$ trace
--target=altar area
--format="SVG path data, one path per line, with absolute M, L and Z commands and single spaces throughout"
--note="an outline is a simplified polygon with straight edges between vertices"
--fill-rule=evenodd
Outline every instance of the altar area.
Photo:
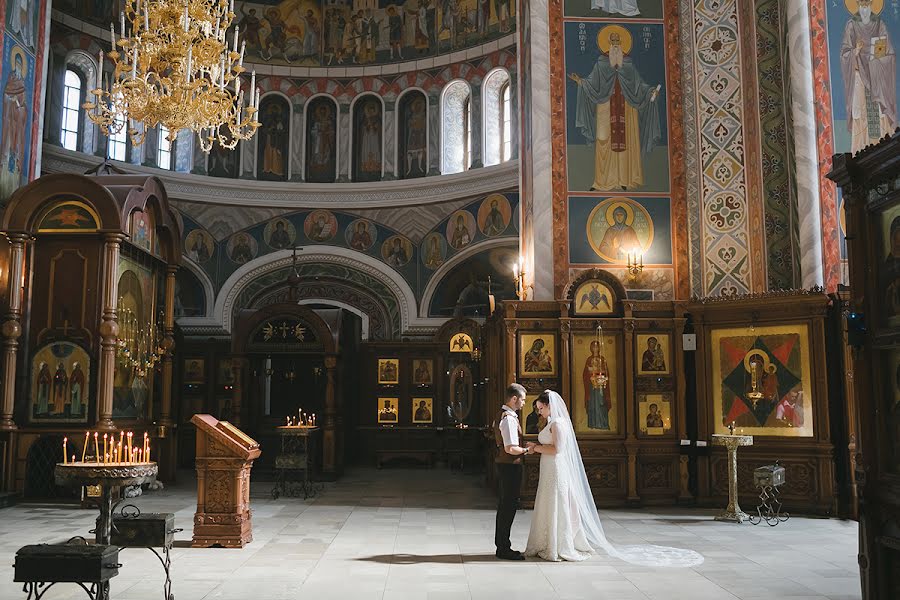
M 190 526 L 196 506 L 195 485 L 190 472 L 179 473 L 179 484 L 132 500 L 145 512 L 175 512 L 175 525 L 186 529 L 177 536 L 173 553 L 173 592 L 176 598 L 226 600 L 323 598 L 365 600 L 484 599 L 502 597 L 639 600 L 660 599 L 708 600 L 774 598 L 849 600 L 860 598 L 856 522 L 792 517 L 788 526 L 768 527 L 715 522 L 715 509 L 669 508 L 602 510 L 600 514 L 608 537 L 614 544 L 653 543 L 691 548 L 704 554 L 705 563 L 692 569 L 646 569 L 600 555 L 581 563 L 549 563 L 535 558 L 519 564 L 494 559 L 493 530 L 496 500 L 478 475 L 449 474 L 445 470 L 352 468 L 338 482 L 327 484 L 321 495 L 305 500 L 294 498 L 271 499 L 269 482 L 252 483 L 254 541 L 241 549 L 190 548 Z M 10 558 L 23 543 L 61 542 L 92 527 L 96 512 L 69 507 L 21 504 L 0 512 L 0 555 Z M 112 581 L 112 598 L 155 600 L 160 595 L 158 563 L 148 560 L 145 549 L 124 549 L 118 556 L 124 566 Z M 21 598 L 21 584 L 12 583 L 11 559 L 0 564 L 0 598 Z M 524 547 L 532 511 L 519 511 L 512 530 L 513 548 Z M 49 593 L 48 600 L 79 597 L 81 590 L 62 587 Z

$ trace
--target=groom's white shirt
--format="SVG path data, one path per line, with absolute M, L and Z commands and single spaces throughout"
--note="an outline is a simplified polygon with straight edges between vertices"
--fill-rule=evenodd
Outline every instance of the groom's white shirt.
M 504 449 L 510 446 L 519 446 L 519 436 L 518 417 L 515 411 L 503 404 L 503 409 L 505 413 L 501 419 L 500 424 L 500 429 L 503 440 Z

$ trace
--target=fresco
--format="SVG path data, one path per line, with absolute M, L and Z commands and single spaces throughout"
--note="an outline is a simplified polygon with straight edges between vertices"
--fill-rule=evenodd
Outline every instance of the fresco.
M 378 97 L 373 95 L 366 95 L 355 103 L 353 107 L 353 180 L 358 182 L 377 181 L 381 179 L 383 159 L 382 147 L 383 133 L 382 103 Z
M 670 205 L 668 198 L 631 198 L 618 196 L 613 198 L 569 197 L 569 238 L 570 262 L 577 264 L 607 263 L 626 264 L 628 252 L 641 252 L 645 264 L 672 264 L 672 246 Z
M 286 181 L 288 176 L 288 161 L 289 153 L 288 146 L 290 131 L 290 107 L 287 100 L 282 97 L 269 95 L 261 100 L 258 119 L 261 124 L 258 133 L 257 178 L 263 180 Z
M 638 19 L 663 19 L 663 0 L 564 0 L 564 16 L 569 17 L 584 17 L 601 18 L 608 17 L 621 18 L 630 17 Z
M 19 187 L 29 181 L 30 153 L 32 133 L 31 118 L 34 100 L 35 68 L 35 56 L 27 50 L 11 35 L 5 35 L 3 43 L 2 66 L 2 77 L 0 77 L 0 90 L 2 90 L 2 108 L 0 108 L 0 162 L 0 201 L 5 200 Z M 18 3 L 11 3 L 10 10 Z
M 826 3 L 826 12 L 831 88 L 834 153 L 856 152 L 896 129 L 900 124 L 897 109 L 898 85 L 898 70 L 895 45 L 900 37 L 900 6 L 897 2 L 844 0 Z M 839 187 L 836 198 L 842 231 L 844 227 L 844 209 Z M 840 236 L 841 258 L 847 260 L 843 230 Z
M 629 24 L 589 21 L 565 23 L 566 102 L 568 186 L 573 191 L 616 191 L 667 192 L 669 188 L 668 147 L 666 110 L 665 36 L 662 23 Z
M 29 415 L 29 422 L 67 422 L 82 423 L 87 422 L 89 408 L 91 363 L 88 354 L 81 346 L 68 342 L 54 342 L 44 346 L 36 351 L 32 359 L 31 396 Z
M 513 265 L 518 259 L 519 251 L 517 242 L 513 242 L 509 247 L 493 248 L 479 252 L 456 265 L 445 274 L 438 284 L 431 299 L 428 309 L 429 316 L 436 317 L 487 316 L 489 312 L 489 289 L 496 301 L 515 299 L 515 286 L 510 274 Z
M 313 98 L 306 108 L 306 181 L 310 182 L 327 183 L 334 182 L 336 178 L 336 153 L 337 107 L 332 99 L 325 97 Z
M 424 177 L 428 171 L 427 152 L 427 98 L 422 92 L 412 91 L 403 95 L 399 104 L 398 148 L 397 153 L 398 157 L 400 178 Z

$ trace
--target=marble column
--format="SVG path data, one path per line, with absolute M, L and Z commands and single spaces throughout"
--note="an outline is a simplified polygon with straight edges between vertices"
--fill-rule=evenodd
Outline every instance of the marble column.
M 520 133 L 520 121 L 521 117 L 519 100 L 518 95 L 518 78 L 516 72 L 511 72 L 510 77 L 509 88 L 511 93 L 510 100 L 510 111 L 512 116 L 510 136 L 511 145 L 510 160 L 517 159 L 519 155 Z
M 440 175 L 441 156 L 440 145 L 440 120 L 441 116 L 440 95 L 439 91 L 428 94 L 428 102 L 429 106 L 428 111 L 428 176 Z
M 396 153 L 396 125 L 397 119 L 396 106 L 396 102 L 392 101 L 384 101 L 385 112 L 383 132 L 383 173 L 382 180 L 393 180 L 397 178 Z
M 484 166 L 483 157 L 483 129 L 482 80 L 471 81 L 471 96 L 470 105 L 471 109 L 470 126 L 470 138 L 471 142 L 470 155 L 470 164 L 466 167 L 472 169 L 481 168 Z
M 185 173 L 190 172 L 192 167 L 195 148 L 195 140 L 196 136 L 191 130 L 183 129 L 179 131 L 174 148 L 175 156 L 175 171 Z M 205 171 L 205 161 L 204 163 L 204 173 Z M 197 151 L 200 151 L 198 147 Z
M 291 131 L 290 166 L 290 181 L 296 182 L 300 182 L 304 181 L 304 167 L 305 157 L 303 152 L 305 133 L 304 121 L 305 105 L 304 99 L 300 98 L 300 100 L 294 103 L 292 108 Z
M 8 269 L 8 309 L 3 323 L 0 329 L 3 339 L 3 361 L 2 404 L 0 404 L 0 430 L 9 431 L 17 429 L 13 419 L 15 406 L 16 376 L 16 369 L 22 314 L 24 297 L 25 263 L 25 246 L 28 236 L 24 234 L 7 234 L 10 246 Z
M 800 254 L 802 286 L 806 288 L 824 285 L 823 244 L 820 197 L 819 192 L 814 94 L 812 74 L 810 16 L 807 2 L 799 1 L 784 2 L 787 26 L 790 92 L 793 127 L 795 167 L 797 186 L 797 204 L 799 219 Z
M 548 0 L 523 0 L 520 5 L 522 9 L 520 19 L 528 19 L 531 27 L 530 43 L 528 47 L 520 47 L 520 65 L 523 61 L 522 52 L 530 56 L 530 71 L 529 86 L 524 92 L 531 102 L 523 104 L 521 118 L 530 124 L 530 139 L 521 139 L 522 159 L 520 184 L 522 218 L 520 240 L 521 252 L 525 260 L 526 284 L 532 288 L 529 300 L 554 300 L 553 233 L 552 157 L 550 111 L 549 49 Z
M 119 258 L 120 244 L 124 237 L 122 233 L 109 233 L 104 236 L 104 253 L 102 269 L 102 277 L 104 293 L 102 297 L 102 316 L 99 331 L 101 348 L 98 371 L 97 397 L 98 407 L 96 429 L 104 431 L 117 429 L 112 420 L 113 392 L 118 330 L 117 318 L 118 287 L 117 272 Z
M 339 108 L 337 130 L 338 143 L 337 152 L 337 182 L 341 183 L 345 183 L 350 181 L 352 155 L 352 149 L 350 145 L 351 117 L 349 104 L 340 103 Z

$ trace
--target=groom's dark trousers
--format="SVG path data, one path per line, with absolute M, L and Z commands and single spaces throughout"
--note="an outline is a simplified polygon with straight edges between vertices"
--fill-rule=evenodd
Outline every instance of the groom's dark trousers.
M 496 517 L 495 536 L 495 544 L 498 552 L 505 552 L 511 550 L 510 532 L 519 504 L 521 483 L 523 475 L 523 465 L 514 463 L 496 463 L 499 489 L 499 499 Z

